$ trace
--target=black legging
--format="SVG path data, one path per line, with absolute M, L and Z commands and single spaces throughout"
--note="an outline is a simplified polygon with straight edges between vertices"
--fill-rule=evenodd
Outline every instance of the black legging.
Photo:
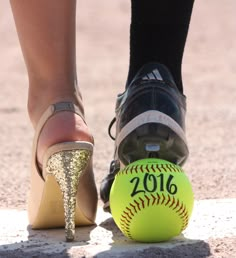
M 149 62 L 158 62 L 167 66 L 171 72 L 180 91 L 183 91 L 181 68 L 183 54 L 190 21 L 194 0 L 131 0 L 132 7 L 130 33 L 130 63 L 127 84 L 131 81 L 138 69 L 143 65 Z

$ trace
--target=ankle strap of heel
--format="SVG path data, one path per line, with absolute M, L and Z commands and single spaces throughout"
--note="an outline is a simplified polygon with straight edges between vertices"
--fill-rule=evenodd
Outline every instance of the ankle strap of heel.
M 38 143 L 38 139 L 43 127 L 49 118 L 53 116 L 55 114 L 59 112 L 67 111 L 75 113 L 81 117 L 84 121 L 86 125 L 86 123 L 84 117 L 84 116 L 80 110 L 76 105 L 71 102 L 60 102 L 50 105 L 42 115 L 38 122 L 35 132 L 35 134 L 33 144 L 33 152 L 32 150 L 33 156 L 33 165 L 37 167 L 36 168 L 39 174 L 42 174 L 40 173 L 40 169 L 38 166 L 36 155 L 37 147 Z

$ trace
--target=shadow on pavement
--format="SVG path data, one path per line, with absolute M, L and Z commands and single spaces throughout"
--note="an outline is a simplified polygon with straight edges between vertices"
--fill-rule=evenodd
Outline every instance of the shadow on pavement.
M 114 242 L 111 245 L 111 249 L 100 253 L 95 257 L 123 257 L 127 258 L 136 257 L 145 257 L 152 258 L 156 257 L 171 258 L 187 257 L 196 258 L 202 258 L 211 256 L 210 248 L 209 244 L 201 240 L 188 239 L 181 235 L 167 242 L 159 243 L 151 243 L 153 244 L 135 242 L 124 237 L 112 218 L 108 218 L 106 221 L 102 222 L 99 226 L 104 228 L 107 230 L 112 232 L 113 236 L 112 238 Z
M 19 241 L 16 243 L 8 244 L 0 246 L 0 258 L 26 258 L 30 257 L 35 258 L 43 258 L 48 257 L 65 258 L 72 257 L 68 251 L 74 247 L 80 248 L 82 249 L 89 245 L 90 235 L 91 231 L 96 227 L 96 225 L 92 226 L 80 227 L 76 228 L 76 234 L 74 242 L 65 242 L 64 229 L 34 230 L 31 229 L 29 225 L 27 228 L 28 234 L 28 239 Z
M 145 257 L 150 258 L 154 257 L 173 258 L 183 257 L 200 258 L 208 257 L 211 255 L 209 244 L 201 240 L 197 240 L 187 239 L 182 235 L 167 242 L 161 243 L 155 243 L 151 244 L 147 243 L 137 243 L 125 237 L 118 228 L 111 217 L 103 221 L 98 225 L 86 227 L 80 227 L 76 228 L 76 232 L 75 241 L 70 243 L 65 242 L 64 233 L 64 229 L 40 230 L 32 230 L 28 225 L 27 232 L 23 226 L 20 230 L 11 230 L 4 240 L 8 244 L 0 245 L 0 257 L 9 258 L 26 258 L 30 257 L 37 258 L 55 257 L 58 258 L 81 257 L 97 257 L 102 258 L 111 257 L 123 257 L 127 258 L 132 257 Z M 19 224 L 21 223 L 19 219 Z

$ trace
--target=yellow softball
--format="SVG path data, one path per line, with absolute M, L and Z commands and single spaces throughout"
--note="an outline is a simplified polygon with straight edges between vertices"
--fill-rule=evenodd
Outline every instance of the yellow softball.
M 151 158 L 147 159 L 139 160 L 130 164 L 118 172 L 113 183 L 110 194 L 110 205 L 112 215 L 117 225 L 126 237 L 141 242 L 158 242 L 165 241 L 180 234 L 187 226 L 192 212 L 194 200 L 191 184 L 188 178 L 181 167 L 164 160 Z

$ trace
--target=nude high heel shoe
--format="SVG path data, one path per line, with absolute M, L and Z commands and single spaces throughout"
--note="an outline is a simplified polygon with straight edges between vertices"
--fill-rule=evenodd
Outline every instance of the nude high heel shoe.
M 32 229 L 43 229 L 50 228 L 65 227 L 65 236 L 67 241 L 73 241 L 75 233 L 75 226 L 90 225 L 94 224 L 97 206 L 97 194 L 92 167 L 93 144 L 89 142 L 81 141 L 59 143 L 52 146 L 44 153 L 42 170 L 38 165 L 36 155 L 38 138 L 43 127 L 47 120 L 57 112 L 66 111 L 73 112 L 83 117 L 80 111 L 73 103 L 67 102 L 61 102 L 52 105 L 44 112 L 37 126 L 33 144 L 33 150 L 31 176 L 31 184 L 28 203 L 28 216 Z

